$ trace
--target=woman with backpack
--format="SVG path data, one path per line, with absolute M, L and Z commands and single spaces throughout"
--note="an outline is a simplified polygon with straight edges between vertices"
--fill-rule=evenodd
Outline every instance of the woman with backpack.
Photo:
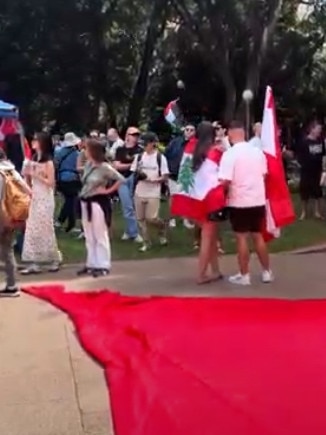
M 41 264 L 47 264 L 48 272 L 55 272 L 59 271 L 59 267 L 62 259 L 58 247 L 54 227 L 55 197 L 55 172 L 53 160 L 53 148 L 50 136 L 45 133 L 39 133 L 35 135 L 32 145 L 35 155 L 32 161 L 28 162 L 25 166 L 23 174 L 32 187 L 32 199 L 28 218 L 26 222 L 25 236 L 22 255 L 23 262 L 30 263 L 28 267 L 20 272 L 24 275 L 37 274 L 42 272 Z
M 55 152 L 55 162 L 57 177 L 57 190 L 62 194 L 64 201 L 59 215 L 57 225 L 62 226 L 67 221 L 66 233 L 68 233 L 75 228 L 77 216 L 77 207 L 78 197 L 81 187 L 80 174 L 78 170 L 78 159 L 80 154 L 79 147 L 82 141 L 74 133 L 70 132 L 65 135 L 63 144 L 58 151 Z
M 14 253 L 14 242 L 16 225 L 18 221 L 14 222 L 14 218 L 20 214 L 27 216 L 30 200 L 31 190 L 27 184 L 16 170 L 14 164 L 7 159 L 5 150 L 0 149 L 0 239 L 0 258 L 4 265 L 4 270 L 6 278 L 6 288 L 0 291 L 0 297 L 18 297 L 20 292 L 16 282 L 16 265 Z M 16 199 L 14 203 L 13 198 L 14 195 Z
M 131 166 L 131 170 L 135 175 L 136 186 L 134 199 L 135 205 L 136 215 L 140 231 L 143 241 L 143 245 L 140 249 L 140 252 L 147 252 L 151 245 L 149 234 L 148 227 L 154 227 L 158 233 L 159 239 L 159 243 L 163 246 L 167 245 L 167 225 L 165 221 L 160 218 L 161 188 L 163 183 L 168 181 L 169 171 L 166 158 L 157 149 L 158 138 L 155 133 L 149 132 L 142 136 L 144 152 L 135 157 L 133 164 Z

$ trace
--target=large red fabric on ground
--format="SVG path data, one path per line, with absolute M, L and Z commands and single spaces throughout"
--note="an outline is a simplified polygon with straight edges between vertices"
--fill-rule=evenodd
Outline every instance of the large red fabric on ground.
M 326 301 L 292 301 L 248 299 L 200 299 L 127 297 L 107 292 L 91 293 L 65 293 L 61 287 L 41 287 L 26 289 L 28 293 L 46 300 L 68 313 L 75 325 L 81 344 L 104 367 L 110 391 L 115 431 L 116 435 L 308 435 L 324 435 L 326 431 L 325 401 L 326 397 Z

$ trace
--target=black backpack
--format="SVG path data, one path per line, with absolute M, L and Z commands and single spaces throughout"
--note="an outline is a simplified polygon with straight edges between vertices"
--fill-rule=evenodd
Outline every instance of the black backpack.
M 157 152 L 157 161 L 159 177 L 163 176 L 162 175 L 161 169 L 162 155 L 160 152 Z M 136 163 L 137 167 L 137 169 L 141 161 L 143 154 L 141 153 L 142 154 L 138 154 L 137 157 Z
M 139 174 L 138 168 L 142 158 L 143 154 L 144 153 L 138 154 L 136 158 L 136 168 L 134 183 L 134 191 L 139 181 L 141 181 L 141 178 Z M 157 157 L 158 173 L 160 178 L 162 175 L 161 166 L 162 158 L 162 154 L 159 152 L 157 152 Z

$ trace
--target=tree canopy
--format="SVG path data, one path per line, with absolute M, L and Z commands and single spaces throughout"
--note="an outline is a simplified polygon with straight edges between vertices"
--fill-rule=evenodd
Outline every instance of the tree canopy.
M 162 107 L 177 95 L 176 83 L 179 78 L 185 82 L 189 117 L 194 116 L 228 120 L 242 111 L 242 91 L 250 88 L 256 97 L 254 107 L 260 111 L 264 88 L 268 83 L 274 87 L 280 108 L 290 117 L 297 118 L 324 114 L 326 107 L 326 50 L 325 46 L 326 8 L 325 0 L 72 0 L 2 0 L 0 12 L 0 97 L 18 105 L 27 124 L 33 128 L 52 121 L 62 128 L 84 129 L 96 126 L 139 124 L 162 116 Z

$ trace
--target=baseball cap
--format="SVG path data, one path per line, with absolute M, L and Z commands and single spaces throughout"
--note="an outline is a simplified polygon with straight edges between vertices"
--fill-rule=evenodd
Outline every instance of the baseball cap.
M 144 133 L 141 137 L 141 141 L 144 146 L 145 146 L 150 143 L 158 143 L 159 141 L 159 139 L 156 133 L 152 132 L 146 132 L 148 133 Z

